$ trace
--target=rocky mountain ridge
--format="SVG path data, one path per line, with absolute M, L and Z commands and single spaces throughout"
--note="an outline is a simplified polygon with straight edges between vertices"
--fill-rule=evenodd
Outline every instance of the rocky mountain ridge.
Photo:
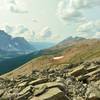
M 0 43 L 0 48 L 1 50 L 9 52 L 9 51 L 12 52 L 10 51 L 23 52 L 29 52 L 33 50 L 33 47 L 29 44 L 31 43 L 29 43 L 22 37 L 16 37 L 14 38 L 6 33 L 5 31 L 1 30 L 0 31 L 0 41 L 3 41 L 1 42 Z

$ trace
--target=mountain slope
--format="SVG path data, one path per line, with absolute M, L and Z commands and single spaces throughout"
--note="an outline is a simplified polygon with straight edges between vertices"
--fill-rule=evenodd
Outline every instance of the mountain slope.
M 94 39 L 83 39 L 85 40 L 81 39 L 83 40 L 78 41 L 75 43 L 69 46 L 64 44 L 59 47 L 55 46 L 57 47 L 52 47 L 52 48 L 40 51 L 41 52 L 39 56 L 36 58 L 30 61 L 19 68 L 3 76 L 7 76 L 11 77 L 13 75 L 15 78 L 18 75 L 22 75 L 32 73 L 30 72 L 34 69 L 42 70 L 43 68 L 54 67 L 62 67 L 68 64 L 73 63 L 79 63 L 84 61 L 93 59 L 98 58 L 100 57 L 100 40 Z M 53 59 L 57 57 L 61 59 Z
M 5 59 L 1 60 L 0 63 L 0 75 L 4 74 L 5 73 L 9 72 L 17 68 L 27 62 L 34 58 L 35 58 L 41 55 L 41 54 L 38 53 L 37 55 L 37 52 L 32 52 L 34 53 L 26 54 L 22 55 L 13 57 L 14 58 Z

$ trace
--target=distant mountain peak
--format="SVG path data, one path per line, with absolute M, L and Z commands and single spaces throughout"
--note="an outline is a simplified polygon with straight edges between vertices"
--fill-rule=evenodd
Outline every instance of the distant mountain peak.
M 71 44 L 79 41 L 86 40 L 86 38 L 76 36 L 76 37 L 71 36 L 67 38 L 60 42 L 59 45 L 63 45 L 66 44 L 67 45 L 71 45 Z
M 87 39 L 82 37 L 77 36 L 75 37 L 71 36 L 65 39 L 66 40 L 78 40 Z
M 33 51 L 33 48 L 30 43 L 26 40 L 25 39 L 24 37 L 18 37 L 12 38 L 12 36 L 11 35 L 7 35 L 9 34 L 7 33 L 3 30 L 0 30 L 0 41 L 3 41 L 1 42 L 0 43 L 0 49 L 6 51 L 13 51 L 26 52 Z

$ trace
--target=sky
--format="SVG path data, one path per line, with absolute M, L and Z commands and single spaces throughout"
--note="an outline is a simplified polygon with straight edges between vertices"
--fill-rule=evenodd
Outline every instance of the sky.
M 29 41 L 42 42 L 40 41 L 53 42 L 57 42 L 62 40 L 70 36 L 79 36 L 89 38 L 100 38 L 100 0 L 0 0 L 0 29 L 5 30 L 6 32 L 14 37 L 23 37 Z

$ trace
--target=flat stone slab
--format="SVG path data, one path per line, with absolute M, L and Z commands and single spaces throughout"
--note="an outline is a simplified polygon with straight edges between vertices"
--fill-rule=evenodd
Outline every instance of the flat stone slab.
M 76 77 L 82 75 L 86 73 L 86 69 L 85 71 L 84 66 L 79 66 L 77 67 L 76 67 L 72 70 L 74 71 L 69 72 L 68 75 L 75 76 Z
M 31 90 L 32 86 L 30 85 L 28 86 L 22 90 L 19 94 L 19 95 L 23 95 Z
M 38 79 L 30 82 L 29 85 L 36 85 L 40 84 L 45 83 L 49 80 L 45 78 L 43 79 Z
M 49 88 L 53 88 L 57 87 L 62 90 L 65 90 L 65 85 L 62 83 L 53 82 L 49 82 L 47 83 L 46 83 L 34 86 L 34 88 L 39 88 L 45 86 L 43 85 L 47 86 L 48 90 Z
M 42 95 L 41 95 L 37 97 L 34 97 L 30 100 L 68 100 L 68 99 L 64 94 L 59 88 L 52 88 L 50 89 Z

